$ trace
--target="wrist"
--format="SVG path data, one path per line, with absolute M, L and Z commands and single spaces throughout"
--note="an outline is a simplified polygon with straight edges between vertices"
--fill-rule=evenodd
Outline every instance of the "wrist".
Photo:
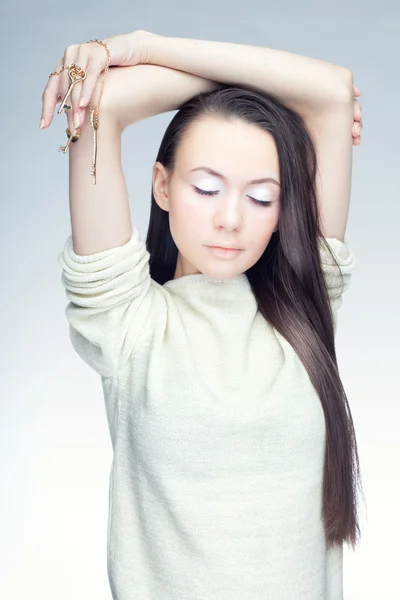
M 163 66 L 168 66 L 163 59 L 163 48 L 167 37 L 144 30 L 137 30 L 131 33 L 134 46 L 139 49 L 139 64 L 147 64 Z

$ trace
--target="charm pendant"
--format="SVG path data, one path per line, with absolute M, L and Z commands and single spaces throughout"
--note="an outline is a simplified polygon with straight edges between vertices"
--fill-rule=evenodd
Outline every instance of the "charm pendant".
M 74 63 L 72 63 L 68 70 L 68 75 L 70 79 L 70 84 L 62 102 L 58 110 L 58 114 L 62 114 L 61 113 L 66 105 L 66 102 L 69 96 L 72 91 L 73 86 L 80 81 L 83 81 L 86 77 L 86 72 L 80 67 Z
M 93 180 L 92 182 L 95 186 L 96 182 L 96 173 L 97 151 L 97 132 L 99 125 L 98 112 L 93 108 L 90 115 L 91 125 L 93 129 L 93 157 L 92 164 L 91 173 Z

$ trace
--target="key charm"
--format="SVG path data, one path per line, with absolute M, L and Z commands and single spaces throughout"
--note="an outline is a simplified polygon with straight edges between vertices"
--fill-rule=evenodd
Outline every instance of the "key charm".
M 74 63 L 72 63 L 68 70 L 68 75 L 70 80 L 70 84 L 62 102 L 61 103 L 59 108 L 57 112 L 60 114 L 66 106 L 66 102 L 69 96 L 72 91 L 73 86 L 80 81 L 83 81 L 86 77 L 86 72 L 80 67 Z
M 92 164 L 91 173 L 93 180 L 92 182 L 95 186 L 96 182 L 96 172 L 97 150 L 97 133 L 99 122 L 97 110 L 93 109 L 90 114 L 90 119 L 93 130 L 93 159 Z
M 71 142 L 74 143 L 79 139 L 81 131 L 77 131 L 75 135 L 71 136 L 69 129 L 70 128 L 66 128 L 66 133 L 69 139 L 65 146 L 61 145 L 58 150 L 59 152 L 61 151 L 65 154 L 68 152 Z

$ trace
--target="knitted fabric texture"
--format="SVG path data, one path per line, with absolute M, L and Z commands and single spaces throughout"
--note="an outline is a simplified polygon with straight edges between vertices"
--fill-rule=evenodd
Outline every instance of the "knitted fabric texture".
M 292 347 L 260 314 L 245 273 L 226 280 L 216 280 L 201 274 L 188 275 L 160 285 L 149 277 L 149 254 L 135 226 L 127 244 L 87 256 L 75 255 L 70 235 L 59 257 L 63 282 L 69 302 L 66 308 L 71 343 L 78 354 L 101 378 L 113 452 L 110 480 L 110 501 L 107 548 L 109 583 L 114 600 L 343 600 L 343 546 L 327 549 L 321 515 L 325 436 L 325 422 L 321 403 L 302 364 Z M 336 324 L 337 312 L 357 261 L 347 239 L 326 238 L 340 265 L 339 270 L 322 244 L 319 252 Z M 340 284 L 340 271 L 344 278 L 344 288 Z

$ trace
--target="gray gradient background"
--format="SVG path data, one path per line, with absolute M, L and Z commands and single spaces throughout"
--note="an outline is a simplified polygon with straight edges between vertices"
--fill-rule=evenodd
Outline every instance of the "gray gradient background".
M 170 2 L 70 2 L 64 5 L 53 2 L 14 2 L 1 7 L 2 72 L 9 75 L 1 80 L 1 189 L 2 258 L 1 329 L 1 394 L 0 597 L 9 600 L 29 597 L 42 600 L 111 600 L 106 567 L 106 544 L 108 505 L 108 481 L 112 455 L 99 377 L 79 358 L 70 345 L 65 314 L 66 299 L 57 258 L 70 231 L 68 200 L 68 158 L 56 150 L 65 139 L 66 118 L 57 115 L 49 130 L 40 131 L 41 95 L 49 75 L 67 45 L 139 29 L 166 35 L 245 43 L 281 49 L 345 65 L 354 72 L 356 85 L 361 89 L 364 125 L 361 146 L 353 148 L 354 163 L 351 206 L 346 234 L 359 262 L 339 313 L 337 351 L 341 374 L 349 398 L 356 427 L 367 502 L 362 509 L 363 540 L 355 555 L 345 547 L 344 583 L 345 600 L 399 598 L 398 573 L 400 525 L 398 520 L 400 443 L 399 438 L 399 252 L 400 195 L 399 108 L 400 8 L 396 0 L 370 3 L 352 0 L 330 3 L 319 0 L 304 2 L 232 1 Z M 123 138 L 123 164 L 131 201 L 131 216 L 144 240 L 149 216 L 152 165 L 163 133 L 174 112 L 144 120 L 125 131 Z

